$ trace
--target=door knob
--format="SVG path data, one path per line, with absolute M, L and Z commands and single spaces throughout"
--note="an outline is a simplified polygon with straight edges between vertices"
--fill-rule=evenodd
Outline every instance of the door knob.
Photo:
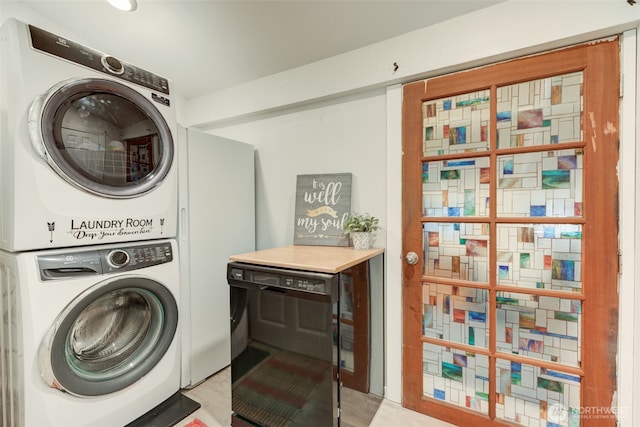
M 411 265 L 414 265 L 418 263 L 419 259 L 419 257 L 417 253 L 413 252 L 408 252 L 405 257 L 406 262 Z

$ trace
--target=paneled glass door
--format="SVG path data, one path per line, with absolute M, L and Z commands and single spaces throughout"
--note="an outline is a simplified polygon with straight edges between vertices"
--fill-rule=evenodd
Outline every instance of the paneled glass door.
M 558 426 L 615 425 L 615 408 L 611 408 L 616 385 L 618 236 L 617 201 L 619 46 L 616 38 L 405 85 L 403 93 L 403 247 L 406 254 L 416 253 L 418 262 L 405 264 L 403 294 L 403 405 L 458 425 L 491 425 Z

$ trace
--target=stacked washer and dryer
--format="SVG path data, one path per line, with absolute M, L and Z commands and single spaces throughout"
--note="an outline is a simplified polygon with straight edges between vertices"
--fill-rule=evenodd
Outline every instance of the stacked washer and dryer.
M 0 76 L 0 307 L 2 315 L 0 326 L 0 426 L 111 426 L 128 424 L 177 392 L 180 387 L 180 331 L 178 323 L 180 276 L 177 249 L 177 180 L 175 146 L 176 113 L 167 79 L 43 30 L 14 20 L 8 20 L 1 29 Z

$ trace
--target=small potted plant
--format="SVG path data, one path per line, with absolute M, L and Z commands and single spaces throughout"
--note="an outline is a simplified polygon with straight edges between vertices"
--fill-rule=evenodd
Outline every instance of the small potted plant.
M 379 229 L 379 219 L 367 213 L 363 214 L 358 214 L 350 213 L 343 226 L 343 229 L 350 234 L 353 244 L 353 248 L 358 249 L 365 250 L 371 247 L 372 240 L 371 233 Z

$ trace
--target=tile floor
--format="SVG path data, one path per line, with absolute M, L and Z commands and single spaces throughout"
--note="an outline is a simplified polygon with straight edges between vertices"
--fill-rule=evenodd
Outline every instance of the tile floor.
M 197 418 L 209 427 L 228 427 L 230 423 L 231 406 L 230 367 L 222 370 L 191 390 L 184 390 L 184 394 L 202 405 L 200 409 L 178 423 L 176 427 L 184 427 Z M 370 426 L 372 427 L 385 427 L 393 425 L 407 427 L 455 427 L 452 425 L 403 408 L 400 404 L 384 399 Z

